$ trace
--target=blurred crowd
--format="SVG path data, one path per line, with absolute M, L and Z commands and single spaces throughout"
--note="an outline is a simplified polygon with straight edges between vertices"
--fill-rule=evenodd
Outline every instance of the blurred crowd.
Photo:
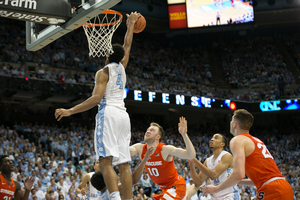
M 76 197 L 82 197 L 74 192 L 84 175 L 92 171 L 95 160 L 97 159 L 93 149 L 93 134 L 94 130 L 72 123 L 66 127 L 59 127 L 56 125 L 20 122 L 11 127 L 0 126 L 0 154 L 6 154 L 13 160 L 16 167 L 12 175 L 13 179 L 19 181 L 23 189 L 25 178 L 32 175 L 36 178 L 29 199 L 36 199 L 40 200 L 49 199 L 76 199 Z M 299 130 L 292 126 L 287 127 L 281 126 L 270 129 L 264 128 L 253 129 L 253 134 L 264 141 L 274 158 L 282 173 L 290 183 L 296 195 L 300 195 L 300 181 L 299 177 L 300 173 L 300 135 Z M 215 132 L 225 133 L 214 126 L 207 127 L 203 126 L 195 126 L 189 128 L 189 135 L 196 150 L 196 158 L 202 162 L 212 154 L 209 148 L 209 140 Z M 151 199 L 152 194 L 160 192 L 159 187 L 152 182 L 144 171 L 144 173 L 139 183 L 133 187 L 134 195 L 134 199 L 144 200 Z M 170 127 L 165 130 L 166 136 L 160 141 L 178 147 L 185 148 L 183 141 L 179 139 L 176 127 Z M 185 178 L 187 185 L 194 183 L 191 178 L 189 166 L 187 160 L 182 160 L 176 158 L 174 162 L 178 173 Z M 131 145 L 138 142 L 143 142 L 144 131 L 148 125 L 140 121 L 133 122 Z M 256 191 L 256 187 L 245 187 L 239 186 L 242 200 L 249 199 L 255 199 Z M 140 162 L 139 157 L 133 157 L 130 167 L 132 172 Z M 201 188 L 192 199 L 201 199 Z M 283 134 L 287 132 L 291 134 Z
M 166 43 L 150 39 L 146 39 L 138 36 L 134 38 L 130 57 L 130 61 L 127 68 L 127 88 L 148 91 L 163 92 L 206 97 L 248 101 L 272 100 L 282 98 L 296 98 L 300 96 L 300 88 L 290 87 L 295 81 L 291 73 L 287 70 L 286 66 L 276 48 L 272 38 L 258 36 L 254 37 L 224 38 L 215 41 L 213 45 L 217 54 L 221 59 L 226 81 L 233 86 L 233 90 L 225 90 L 217 88 L 211 83 L 212 76 L 208 56 L 208 47 L 194 44 L 189 47 L 175 46 L 172 42 Z M 25 50 L 25 31 L 17 31 L 12 27 L 19 26 L 24 27 L 24 22 L 14 21 L 13 22 L 0 18 L 1 39 L 0 44 L 2 50 L 0 56 L 0 75 L 9 76 L 14 76 L 31 79 L 41 79 L 58 83 L 83 84 L 93 85 L 95 72 L 105 65 L 105 58 L 89 58 L 88 53 L 88 47 L 83 30 L 76 30 L 61 38 L 44 48 L 36 52 L 30 52 Z M 123 43 L 123 34 L 115 33 L 113 42 Z M 255 83 L 267 83 L 256 89 L 251 88 Z M 26 63 L 35 63 L 34 69 L 30 71 Z M 289 49 L 298 49 L 296 45 L 291 41 L 286 43 L 294 46 Z M 248 90 L 239 92 L 235 88 Z
M 225 78 L 233 87 L 238 88 L 249 87 L 253 84 L 258 83 L 265 83 L 269 82 L 274 84 L 278 84 L 279 91 L 283 86 L 283 84 L 290 84 L 296 82 L 291 72 L 287 70 L 286 65 L 275 46 L 274 41 L 270 36 L 258 36 L 252 37 L 246 36 L 248 37 L 223 38 L 217 41 L 218 50 L 221 57 L 223 70 L 224 68 Z

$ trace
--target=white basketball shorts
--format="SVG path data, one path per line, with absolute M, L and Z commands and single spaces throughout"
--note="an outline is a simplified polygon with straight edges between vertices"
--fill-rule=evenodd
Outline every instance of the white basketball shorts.
M 130 119 L 128 113 L 125 111 L 112 106 L 104 106 L 99 108 L 99 110 L 96 116 L 96 125 L 94 135 L 95 133 L 94 140 L 94 144 L 97 157 L 106 157 L 113 156 L 113 166 L 128 162 L 130 162 L 131 158 L 129 148 L 131 136 Z

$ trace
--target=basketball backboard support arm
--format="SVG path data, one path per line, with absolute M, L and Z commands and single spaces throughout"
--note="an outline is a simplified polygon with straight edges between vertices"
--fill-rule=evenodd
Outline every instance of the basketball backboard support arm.
M 64 24 L 60 26 L 54 25 L 49 26 L 43 30 L 39 33 L 35 33 L 35 23 L 31 22 L 26 22 L 26 49 L 29 51 L 35 51 L 39 50 L 59 38 L 68 33 L 72 31 L 84 23 L 88 20 L 98 15 L 104 11 L 112 7 L 122 0 L 91 0 L 88 2 L 83 4 L 81 8 L 77 10 L 73 17 L 68 21 Z

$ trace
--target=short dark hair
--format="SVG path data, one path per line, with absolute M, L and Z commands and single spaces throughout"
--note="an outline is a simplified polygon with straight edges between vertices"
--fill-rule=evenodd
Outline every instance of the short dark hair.
M 9 157 L 8 155 L 1 155 L 0 158 L 0 164 L 1 166 L 4 158 Z
M 106 187 L 102 173 L 99 170 L 97 173 L 96 171 L 92 177 L 91 177 L 90 181 L 93 187 L 97 189 L 99 191 L 100 191 Z
M 114 44 L 113 43 L 112 48 L 114 52 L 110 55 L 109 54 L 109 58 L 108 58 L 110 63 L 113 62 L 119 63 L 123 58 L 125 54 L 125 52 L 123 46 L 122 46 L 119 44 Z
M 234 111 L 234 119 L 239 122 L 238 123 L 240 128 L 241 129 L 246 130 L 250 130 L 251 126 L 252 127 L 254 119 L 253 115 L 251 113 L 244 109 L 239 109 Z
M 222 141 L 225 145 L 224 146 L 224 150 L 226 148 L 228 144 L 228 140 L 226 136 L 220 133 L 217 133 L 222 136 Z
M 154 126 L 158 127 L 159 131 L 158 133 L 160 134 L 161 138 L 161 140 L 164 136 L 164 129 L 157 123 L 153 122 L 149 124 L 151 125 L 149 126 Z

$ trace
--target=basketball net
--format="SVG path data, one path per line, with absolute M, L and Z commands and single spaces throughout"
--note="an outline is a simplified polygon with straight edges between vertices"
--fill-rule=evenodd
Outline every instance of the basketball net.
M 98 57 L 102 56 L 104 57 L 113 53 L 112 45 L 111 43 L 113 34 L 118 27 L 121 23 L 123 18 L 122 14 L 116 11 L 110 10 L 106 10 L 99 15 L 83 24 L 82 25 L 84 30 L 87 37 L 89 49 L 89 56 Z

